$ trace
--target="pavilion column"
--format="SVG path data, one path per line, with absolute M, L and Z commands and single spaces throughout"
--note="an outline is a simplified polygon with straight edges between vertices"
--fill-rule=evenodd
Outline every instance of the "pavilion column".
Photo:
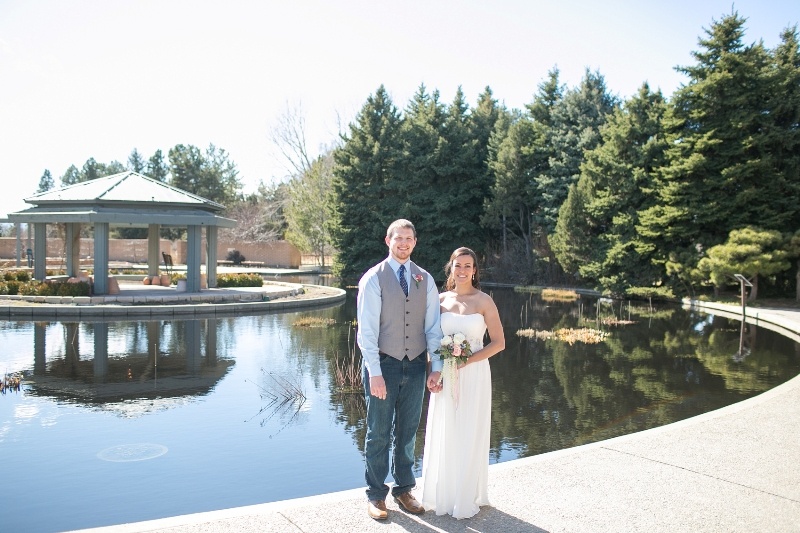
M 108 250 L 109 246 L 109 223 L 95 223 L 94 228 L 94 280 L 93 293 L 99 295 L 104 295 L 108 294 L 108 270 L 109 254 Z
M 162 260 L 160 249 L 160 235 L 159 237 L 160 228 L 160 224 L 150 224 L 148 227 L 148 275 L 152 277 L 159 274 L 159 267 Z
M 108 375 L 109 370 L 108 355 L 108 350 L 109 328 L 108 323 L 100 321 L 93 324 L 94 337 L 93 371 L 95 379 L 102 378 L 103 382 Z
M 207 226 L 206 232 L 207 252 L 206 268 L 207 276 L 207 284 L 209 288 L 217 287 L 216 272 L 217 262 L 218 226 Z
M 22 251 L 22 246 L 21 225 L 19 222 L 15 222 L 16 236 L 16 267 L 19 268 L 21 267 Z
M 80 269 L 80 223 L 66 223 L 66 271 L 67 276 L 72 277 L 77 277 L 79 273 Z
M 202 245 L 202 235 L 201 226 L 195 225 L 190 225 L 187 229 L 187 256 L 186 261 L 187 269 L 186 292 L 200 292 L 201 288 L 200 279 L 200 272 Z
M 35 280 L 44 281 L 46 278 L 47 244 L 46 227 L 46 223 L 34 223 L 34 248 L 33 252 L 34 258 L 34 271 L 33 276 Z

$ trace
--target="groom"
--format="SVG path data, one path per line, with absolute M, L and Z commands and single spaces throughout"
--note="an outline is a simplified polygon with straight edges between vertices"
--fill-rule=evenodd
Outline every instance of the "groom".
M 384 521 L 388 515 L 385 501 L 390 489 L 385 483 L 390 464 L 390 453 L 393 449 L 392 473 L 395 483 L 391 490 L 393 498 L 405 511 L 415 514 L 424 513 L 424 509 L 410 492 L 416 486 L 413 471 L 416 433 L 421 415 L 429 354 L 432 370 L 427 382 L 432 391 L 439 390 L 438 379 L 442 364 L 434 352 L 440 345 L 441 334 L 438 290 L 430 274 L 412 262 L 410 256 L 416 244 L 416 231 L 410 220 L 398 219 L 388 227 L 385 240 L 390 256 L 366 272 L 359 281 L 357 301 L 358 344 L 363 356 L 362 380 L 364 385 L 367 410 L 367 430 L 365 442 L 365 453 L 368 511 L 370 518 Z

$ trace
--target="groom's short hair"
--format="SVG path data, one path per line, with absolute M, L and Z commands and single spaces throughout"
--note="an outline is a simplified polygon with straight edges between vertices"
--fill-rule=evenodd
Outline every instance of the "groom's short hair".
M 407 228 L 413 230 L 415 240 L 417 236 L 413 223 L 408 220 L 404 219 L 398 219 L 391 223 L 387 229 L 386 235 L 390 238 L 393 236 L 394 232 L 402 228 Z

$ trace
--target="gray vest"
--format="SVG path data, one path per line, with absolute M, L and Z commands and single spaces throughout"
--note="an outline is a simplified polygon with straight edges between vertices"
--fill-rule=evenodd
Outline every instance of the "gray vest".
M 427 296 L 427 274 L 410 261 L 406 261 L 406 269 L 410 271 L 409 296 L 405 297 L 397 276 L 386 260 L 378 268 L 378 280 L 381 291 L 381 306 L 378 345 L 379 351 L 397 359 L 403 359 L 404 355 L 413 360 L 426 350 L 425 320 Z M 418 274 L 424 278 L 417 283 L 414 279 Z

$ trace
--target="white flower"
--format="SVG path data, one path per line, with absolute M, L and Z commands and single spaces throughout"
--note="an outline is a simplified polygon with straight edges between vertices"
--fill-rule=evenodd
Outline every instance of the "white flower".
M 466 339 L 465 335 L 461 333 L 456 333 L 453 337 L 453 342 L 456 344 L 461 345 Z
M 440 344 L 442 346 L 447 346 L 453 342 L 453 339 L 449 336 L 445 336 L 441 339 Z

